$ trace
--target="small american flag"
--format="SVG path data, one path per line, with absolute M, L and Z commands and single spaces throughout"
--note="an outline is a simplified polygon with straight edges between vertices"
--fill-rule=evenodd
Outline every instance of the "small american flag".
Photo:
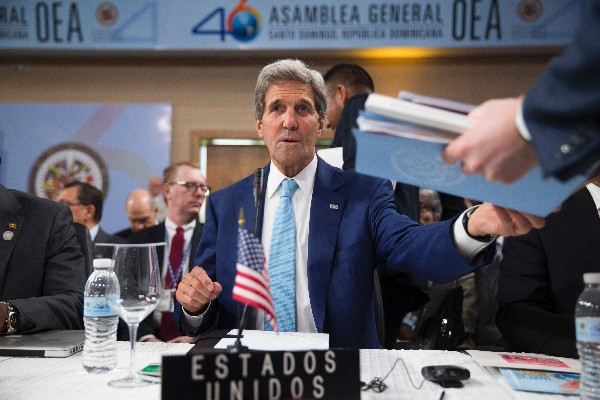
M 257 237 L 245 229 L 238 227 L 237 266 L 237 272 L 233 289 L 232 299 L 244 303 L 264 311 L 270 324 L 275 332 L 279 332 L 269 283 L 269 276 L 268 269 L 261 244 Z

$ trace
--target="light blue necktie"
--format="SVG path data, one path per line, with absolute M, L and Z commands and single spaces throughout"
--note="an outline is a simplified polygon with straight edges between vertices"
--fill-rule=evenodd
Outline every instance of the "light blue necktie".
M 296 232 L 294 210 L 291 197 L 299 185 L 292 179 L 285 179 L 281 185 L 279 203 L 273 224 L 268 265 L 270 284 L 279 331 L 286 332 L 296 332 L 295 300 L 295 264 Z M 273 330 L 267 319 L 265 317 L 265 330 Z

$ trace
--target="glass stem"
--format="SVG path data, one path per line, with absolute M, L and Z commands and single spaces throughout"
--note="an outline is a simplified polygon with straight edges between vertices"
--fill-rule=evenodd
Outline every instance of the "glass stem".
M 139 324 L 130 324 L 129 326 L 130 344 L 130 363 L 129 374 L 131 378 L 137 377 L 136 376 L 134 367 L 135 365 L 135 347 L 138 328 Z

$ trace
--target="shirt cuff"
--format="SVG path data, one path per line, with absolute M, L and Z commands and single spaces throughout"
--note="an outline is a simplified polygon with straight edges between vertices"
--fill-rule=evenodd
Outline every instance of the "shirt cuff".
M 527 142 L 531 142 L 531 136 L 529 131 L 525 123 L 523 115 L 523 110 L 522 103 L 521 103 L 518 108 L 515 118 L 515 124 L 518 132 L 523 139 Z
M 485 242 L 475 239 L 468 235 L 462 221 L 465 216 L 465 214 L 471 212 L 479 206 L 474 206 L 464 211 L 454 223 L 453 230 L 454 243 L 458 253 L 467 263 L 471 264 L 481 252 L 487 248 L 489 244 L 493 242 L 495 238 Z
M 192 335 L 201 324 L 203 321 L 205 313 L 208 311 L 212 303 L 208 303 L 206 310 L 202 314 L 195 316 L 188 314 L 182 306 L 183 324 L 184 328 L 188 335 Z
M 156 336 L 151 334 L 147 334 L 149 335 L 145 335 L 137 339 L 138 342 L 144 342 L 149 339 L 156 338 Z

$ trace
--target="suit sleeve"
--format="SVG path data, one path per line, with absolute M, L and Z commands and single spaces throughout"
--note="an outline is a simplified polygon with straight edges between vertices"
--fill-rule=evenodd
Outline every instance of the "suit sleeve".
M 491 244 L 484 250 L 478 258 L 479 262 L 475 265 L 468 264 L 457 251 L 452 232 L 457 216 L 452 219 L 422 226 L 418 223 L 397 212 L 391 193 L 391 186 L 388 181 L 381 180 L 374 191 L 370 201 L 369 218 L 369 229 L 376 243 L 377 259 L 383 262 L 390 273 L 404 272 L 414 274 L 428 279 L 437 284 L 447 283 L 492 263 L 495 257 L 495 244 Z
M 213 281 L 216 280 L 216 249 L 217 227 L 218 225 L 216 213 L 212 197 L 209 196 L 206 211 L 206 222 L 203 227 L 201 239 L 196 251 L 194 259 L 194 266 L 198 266 L 202 267 Z M 179 330 L 188 334 L 198 335 L 208 330 L 215 324 L 219 308 L 219 302 L 217 298 L 203 315 L 202 322 L 198 328 L 193 332 L 189 332 L 184 325 L 182 307 L 176 300 L 174 307 L 174 321 Z
M 577 357 L 577 352 L 575 346 L 575 329 L 572 315 L 561 315 L 551 311 L 553 307 L 548 270 L 548 263 L 538 231 L 534 230 L 525 236 L 512 238 L 506 238 L 503 251 L 503 259 L 500 265 L 500 270 L 498 294 L 499 307 L 496 322 L 510 350 L 540 353 L 558 356 L 571 357 Z
M 523 107 L 523 116 L 532 139 L 540 165 L 545 174 L 553 175 L 560 179 L 567 179 L 578 173 L 589 173 L 592 166 L 598 165 L 600 150 L 600 39 L 600 0 L 585 1 L 582 20 L 573 42 L 565 50 L 562 54 L 553 60 L 525 96 Z
M 36 331 L 52 329 L 83 329 L 83 291 L 86 279 L 83 256 L 79 250 L 79 247 L 71 221 L 71 214 L 69 209 L 61 206 L 48 221 L 51 226 L 46 252 L 42 293 L 40 297 L 26 299 L 10 300 L 18 308 L 21 315 L 21 330 Z

